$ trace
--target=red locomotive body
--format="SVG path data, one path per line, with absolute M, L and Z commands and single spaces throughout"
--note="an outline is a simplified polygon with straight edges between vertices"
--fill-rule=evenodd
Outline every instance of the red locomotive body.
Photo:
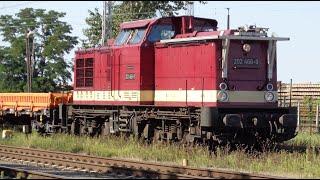
M 210 40 L 211 37 L 196 36 L 198 37 L 181 43 L 179 39 L 157 44 L 156 47 L 156 70 L 155 105 L 177 106 L 208 106 L 226 108 L 224 107 L 249 108 L 276 108 L 277 104 L 276 97 L 269 102 L 265 100 L 265 94 L 267 90 L 267 84 L 271 87 L 276 87 L 276 75 L 275 67 L 274 65 L 272 77 L 268 80 L 267 75 L 268 74 L 267 53 L 268 45 L 266 40 L 261 42 L 250 41 L 245 44 L 250 45 L 251 49 L 249 53 L 243 52 L 242 47 L 245 43 L 240 40 L 231 40 L 229 47 L 230 51 L 225 63 L 227 67 L 225 67 L 226 75 L 222 78 L 223 69 L 222 68 L 222 40 L 217 38 Z M 222 100 L 217 97 L 218 93 L 224 89 L 228 96 L 226 100 Z M 276 96 L 276 89 L 272 88 L 271 93 Z M 208 38 L 206 42 L 201 42 L 197 39 L 203 39 Z M 222 36 L 229 36 L 230 32 L 226 33 Z M 243 64 L 245 60 L 247 64 Z
M 276 71 L 276 42 L 287 38 L 267 37 L 266 29 L 254 27 L 229 30 L 217 30 L 217 21 L 212 19 L 199 18 L 188 16 L 171 17 L 131 22 L 121 24 L 121 31 L 112 44 L 106 47 L 83 49 L 76 52 L 73 103 L 69 119 L 72 133 L 104 134 L 124 132 L 131 133 L 150 139 L 185 140 L 191 142 L 198 140 L 214 142 L 220 142 L 224 139 L 234 140 L 234 137 L 255 137 L 258 131 L 259 137 L 268 138 L 275 138 L 278 142 L 293 138 L 296 134 L 295 130 L 297 121 L 295 108 L 281 108 L 277 106 Z

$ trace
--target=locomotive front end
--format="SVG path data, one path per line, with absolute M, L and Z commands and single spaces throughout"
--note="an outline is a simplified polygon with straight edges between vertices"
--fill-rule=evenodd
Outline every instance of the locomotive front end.
M 266 28 L 259 28 L 251 25 L 249 28 L 242 28 L 221 33 L 219 37 L 221 40 L 221 50 L 216 50 L 221 52 L 219 60 L 220 62 L 220 70 L 217 70 L 217 109 L 220 117 L 219 121 L 224 128 L 224 131 L 233 131 L 249 133 L 264 139 L 271 138 L 279 142 L 288 140 L 296 136 L 297 116 L 295 107 L 278 107 L 277 78 L 277 66 L 276 45 L 277 41 L 286 41 L 290 38 L 268 37 Z M 244 137 L 248 137 L 246 134 Z

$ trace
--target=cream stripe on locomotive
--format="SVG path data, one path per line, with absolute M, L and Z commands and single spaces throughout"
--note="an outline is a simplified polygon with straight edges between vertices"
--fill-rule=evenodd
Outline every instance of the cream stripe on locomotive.
M 217 102 L 217 94 L 220 90 L 187 90 L 189 91 L 183 90 L 162 90 L 158 91 L 155 91 L 155 102 L 159 101 L 176 102 L 186 102 L 186 100 L 189 102 Z M 265 91 L 227 91 L 229 96 L 227 102 L 251 102 L 253 103 L 266 102 L 265 97 Z M 273 90 L 273 93 L 275 97 L 275 102 L 277 99 L 277 92 Z M 203 94 L 203 99 L 202 97 Z
M 128 101 L 132 102 L 147 101 L 153 101 L 154 95 L 154 91 L 150 90 L 139 91 L 137 90 L 131 90 L 110 91 L 77 91 L 79 90 L 73 92 L 73 100 L 76 101 Z
M 192 102 L 202 102 L 203 99 L 203 103 L 204 102 L 216 102 L 217 100 L 217 91 L 215 90 L 187 90 L 189 91 L 183 90 L 156 90 L 155 93 L 155 101 L 167 102 L 187 102 L 185 101 Z M 202 97 L 203 94 L 203 98 Z
M 73 97 L 74 101 L 123 101 L 138 102 L 142 101 L 169 102 L 186 102 L 186 100 L 189 102 L 217 102 L 217 96 L 218 90 L 182 90 L 155 90 L 157 91 L 147 90 L 140 91 L 136 90 L 121 90 L 119 91 L 102 91 L 74 91 Z M 265 91 L 227 91 L 229 96 L 227 102 L 249 102 L 253 103 L 266 102 L 265 97 Z M 275 102 L 277 99 L 277 92 L 273 91 L 275 98 Z
M 265 97 L 265 95 L 266 91 L 228 91 L 229 95 L 229 101 L 227 102 L 251 102 L 253 103 L 266 102 Z M 272 91 L 272 92 L 274 96 L 274 101 L 276 101 L 278 100 L 278 96 L 277 91 Z

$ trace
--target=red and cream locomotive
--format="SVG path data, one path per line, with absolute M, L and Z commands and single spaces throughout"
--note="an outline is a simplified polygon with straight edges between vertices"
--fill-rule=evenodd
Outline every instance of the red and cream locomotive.
M 296 108 L 278 108 L 277 96 L 276 41 L 289 40 L 289 38 L 267 37 L 267 29 L 254 27 L 227 30 L 217 30 L 217 21 L 213 19 L 200 18 L 189 16 L 169 17 L 121 23 L 121 31 L 114 41 L 109 41 L 108 45 L 104 47 L 78 50 L 75 55 L 73 104 L 68 106 L 71 125 L 71 132 L 77 134 L 106 135 L 116 133 L 131 133 L 148 139 L 159 140 L 221 142 L 254 139 L 272 139 L 279 142 L 295 137 L 297 120 Z
M 191 16 L 182 16 L 143 20 L 121 23 L 120 32 L 115 40 L 109 40 L 106 46 L 96 48 L 82 49 L 76 51 L 74 66 L 74 89 L 72 97 L 56 94 L 7 94 L 0 94 L 0 122 L 13 118 L 20 122 L 19 117 L 23 117 L 24 122 L 34 121 L 34 127 L 44 132 L 68 132 L 74 134 L 100 135 L 121 134 L 131 134 L 150 140 L 158 140 L 192 142 L 199 141 L 214 144 L 229 142 L 262 142 L 269 139 L 275 142 L 280 142 L 288 140 L 296 136 L 297 118 L 296 107 L 278 107 L 277 94 L 276 42 L 290 39 L 277 37 L 268 37 L 266 28 L 251 27 L 226 30 L 217 30 L 217 21 L 213 19 L 199 18 Z

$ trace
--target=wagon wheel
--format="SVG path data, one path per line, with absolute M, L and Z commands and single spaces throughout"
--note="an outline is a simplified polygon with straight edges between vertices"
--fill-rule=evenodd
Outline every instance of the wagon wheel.
M 140 133 L 141 129 L 141 124 L 138 123 L 138 118 L 139 118 L 136 114 L 135 112 L 134 115 L 131 120 L 131 127 L 133 136 L 138 139 L 141 137 L 141 131 Z

